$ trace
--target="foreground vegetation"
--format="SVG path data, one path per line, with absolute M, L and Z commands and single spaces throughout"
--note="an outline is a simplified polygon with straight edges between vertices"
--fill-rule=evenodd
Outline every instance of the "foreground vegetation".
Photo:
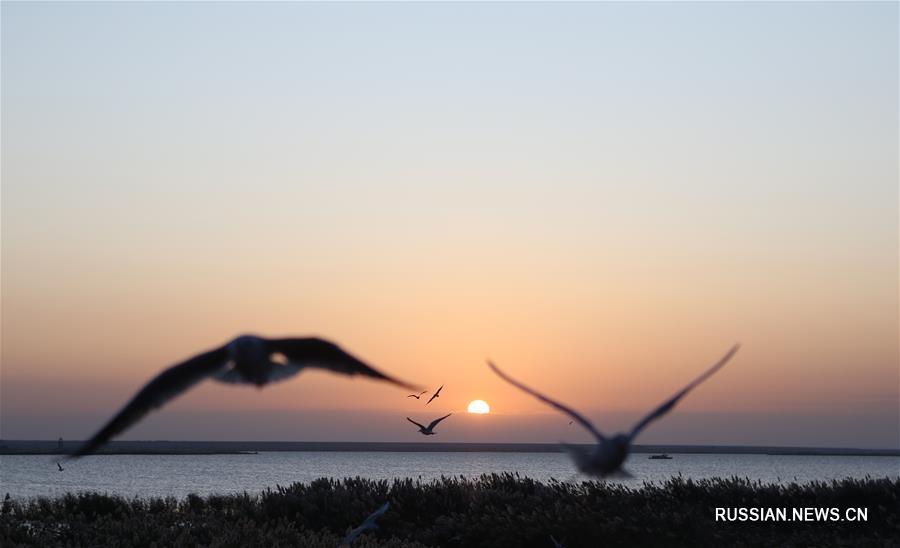
M 336 546 L 347 532 L 387 500 L 392 507 L 380 520 L 381 529 L 361 536 L 353 546 L 409 547 L 428 546 L 552 547 L 551 534 L 567 547 L 592 546 L 800 545 L 805 546 L 846 545 L 895 546 L 900 536 L 900 480 L 846 480 L 829 483 L 765 485 L 738 478 L 697 481 L 675 478 L 663 484 L 629 488 L 601 482 L 542 483 L 508 474 L 493 474 L 474 480 L 447 478 L 427 483 L 413 480 L 377 481 L 361 479 L 326 479 L 267 490 L 259 495 L 189 496 L 183 499 L 133 499 L 89 493 L 19 502 L 6 499 L 0 514 L 0 546 L 317 546 Z M 715 522 L 715 507 L 814 508 L 868 508 L 867 522 Z

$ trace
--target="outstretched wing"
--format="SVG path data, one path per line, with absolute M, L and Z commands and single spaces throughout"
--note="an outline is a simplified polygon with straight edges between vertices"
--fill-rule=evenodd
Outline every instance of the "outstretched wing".
M 348 533 L 348 534 L 342 541 L 340 545 L 349 545 L 367 529 L 363 526 L 359 526 Z
M 163 405 L 187 390 L 196 383 L 220 371 L 228 363 L 228 347 L 224 346 L 199 355 L 165 370 L 142 388 L 122 410 L 88 441 L 69 456 L 78 457 L 90 454 L 119 434 L 137 422 L 150 411 Z
M 451 415 L 453 414 L 451 413 L 443 417 L 436 419 L 429 424 L 428 429 L 430 430 L 432 429 L 438 424 L 445 419 Z
M 342 541 L 341 545 L 349 545 L 364 532 L 369 529 L 377 528 L 375 521 L 389 509 L 390 504 L 387 501 L 385 504 L 373 513 L 358 527 L 352 530 Z
M 443 387 L 443 385 L 442 384 L 439 388 L 426 403 L 426 405 L 430 404 L 432 400 L 433 400 L 438 397 Z
M 335 344 L 319 338 L 289 338 L 287 339 L 266 339 L 267 347 L 271 353 L 279 353 L 285 356 L 290 364 L 301 367 L 316 367 L 347 375 L 361 375 L 375 379 L 384 380 L 403 387 L 414 389 L 418 388 L 393 378 L 375 369 L 342 349 Z
M 506 381 L 543 402 L 566 414 L 576 421 L 593 434 L 598 441 L 605 441 L 606 437 L 596 429 L 591 422 L 581 415 L 570 408 L 541 394 L 533 389 L 513 379 L 499 369 L 495 364 L 488 360 L 487 362 L 490 368 L 499 376 Z
M 376 520 L 386 513 L 390 507 L 390 503 L 386 501 L 386 503 L 373 513 L 365 520 L 364 525 L 373 526 Z
M 405 418 L 410 422 L 423 429 L 425 429 L 425 426 L 413 420 L 408 417 Z
M 678 401 L 694 388 L 715 373 L 729 361 L 740 348 L 740 344 L 735 344 L 718 362 L 676 394 L 649 414 L 634 426 L 629 436 L 629 440 L 633 440 L 637 435 L 641 431 L 651 422 L 661 417 L 667 413 L 676 405 Z

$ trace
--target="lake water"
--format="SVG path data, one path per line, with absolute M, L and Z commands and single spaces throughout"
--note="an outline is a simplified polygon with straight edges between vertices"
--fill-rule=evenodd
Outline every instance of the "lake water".
M 127 496 L 185 496 L 191 493 L 202 494 L 243 492 L 257 493 L 269 487 L 313 480 L 320 477 L 389 479 L 407 477 L 431 480 L 442 475 L 476 477 L 485 473 L 513 472 L 542 481 L 553 478 L 564 481 L 574 477 L 574 468 L 567 455 L 562 453 L 492 453 L 458 452 L 436 453 L 410 452 L 262 452 L 258 454 L 206 455 L 99 455 L 62 463 L 66 471 L 58 472 L 55 458 L 45 455 L 0 455 L 0 495 L 8 494 L 17 499 L 41 496 L 54 496 L 76 491 L 92 491 Z M 753 454 L 673 454 L 673 460 L 649 460 L 646 454 L 634 454 L 626 462 L 626 468 L 635 478 L 616 481 L 637 487 L 645 481 L 660 482 L 679 474 L 686 478 L 745 477 L 767 483 L 873 477 L 900 478 L 900 457 L 840 456 L 777 456 Z

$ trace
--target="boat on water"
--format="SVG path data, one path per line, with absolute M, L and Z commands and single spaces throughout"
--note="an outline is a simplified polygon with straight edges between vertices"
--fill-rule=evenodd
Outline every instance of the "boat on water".
M 667 454 L 663 453 L 664 454 L 652 455 L 648 457 L 649 459 L 658 460 L 670 460 L 673 458 Z

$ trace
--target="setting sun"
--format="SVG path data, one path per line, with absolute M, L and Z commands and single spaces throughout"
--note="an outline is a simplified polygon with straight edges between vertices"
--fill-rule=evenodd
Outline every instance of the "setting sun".
M 486 401 L 480 400 L 475 400 L 470 402 L 467 409 L 468 413 L 481 414 L 486 414 L 490 412 L 490 407 Z

